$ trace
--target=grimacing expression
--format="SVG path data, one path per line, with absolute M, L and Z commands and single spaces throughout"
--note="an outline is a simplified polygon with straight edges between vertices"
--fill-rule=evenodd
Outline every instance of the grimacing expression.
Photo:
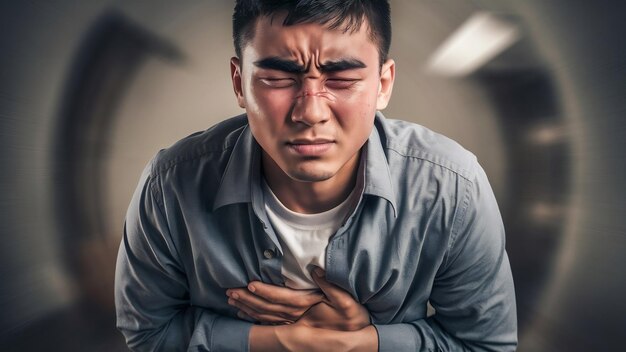
M 357 32 L 345 32 L 340 29 L 331 30 L 320 24 L 312 23 L 283 26 L 281 17 L 272 19 L 264 16 L 257 20 L 253 38 L 243 47 L 241 60 L 235 58 L 231 59 L 231 71 L 234 88 L 239 105 L 246 110 L 252 134 L 263 149 L 264 168 L 279 168 L 294 181 L 311 182 L 324 181 L 352 172 L 358 161 L 359 151 L 370 135 L 376 110 L 382 110 L 387 106 L 392 90 L 395 70 L 394 61 L 388 60 L 380 66 L 377 46 L 371 39 L 367 22 L 363 23 Z

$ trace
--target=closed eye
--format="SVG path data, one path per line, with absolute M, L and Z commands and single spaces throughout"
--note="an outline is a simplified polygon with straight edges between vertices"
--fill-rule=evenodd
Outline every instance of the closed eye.
M 263 78 L 262 77 L 261 82 L 270 87 L 275 88 L 285 88 L 293 86 L 296 82 L 294 79 L 290 78 Z
M 344 79 L 334 78 L 332 79 L 327 79 L 326 81 L 326 85 L 328 88 L 335 89 L 346 89 L 351 87 L 359 81 L 358 79 Z

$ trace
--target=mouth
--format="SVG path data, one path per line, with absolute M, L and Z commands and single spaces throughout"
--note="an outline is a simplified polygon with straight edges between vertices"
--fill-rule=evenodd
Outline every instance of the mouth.
M 335 141 L 330 139 L 322 139 L 319 138 L 315 139 L 297 139 L 290 141 L 286 143 L 287 147 L 293 152 L 299 155 L 304 156 L 320 156 L 327 152 L 335 145 Z

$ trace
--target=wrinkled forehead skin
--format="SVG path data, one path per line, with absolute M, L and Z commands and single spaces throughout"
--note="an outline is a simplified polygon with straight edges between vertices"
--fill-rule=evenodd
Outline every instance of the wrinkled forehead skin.
M 371 58 L 375 59 L 374 64 L 378 64 L 379 57 L 377 44 L 373 41 L 367 20 L 364 18 L 357 30 L 346 30 L 343 24 L 337 28 L 332 28 L 328 25 L 321 25 L 317 23 L 303 23 L 285 26 L 283 22 L 286 13 L 269 16 L 260 16 L 254 24 L 254 36 L 246 44 L 242 51 L 242 61 L 250 60 L 254 61 L 264 57 L 277 57 L 294 60 L 308 68 L 311 64 L 317 67 L 322 62 L 335 60 L 341 58 L 356 58 L 371 66 Z
M 349 19 L 336 25 L 331 22 L 323 24 L 311 21 L 287 25 L 283 24 L 287 14 L 286 10 L 269 15 L 260 15 L 253 24 L 252 37 L 243 42 L 242 53 L 242 60 L 246 60 L 246 50 L 251 44 L 262 51 L 271 52 L 273 56 L 298 58 L 296 54 L 288 49 L 297 47 L 302 52 L 316 48 L 326 47 L 325 53 L 317 52 L 317 57 L 334 57 L 349 56 L 349 52 L 368 52 L 373 49 L 377 53 L 378 65 L 382 65 L 377 39 L 372 33 L 367 17 L 363 16 L 358 23 Z M 307 31 L 298 31 L 299 35 L 293 35 L 296 27 L 300 28 L 305 27 Z M 304 64 L 305 58 L 300 58 Z M 368 40 L 354 40 L 358 38 Z

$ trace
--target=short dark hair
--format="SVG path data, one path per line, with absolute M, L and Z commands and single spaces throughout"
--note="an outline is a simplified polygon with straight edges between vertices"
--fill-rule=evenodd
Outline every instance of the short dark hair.
M 316 23 L 328 26 L 329 29 L 341 29 L 345 32 L 357 32 L 365 19 L 369 26 L 370 38 L 378 47 L 380 65 L 387 60 L 391 39 L 390 7 L 387 0 L 237 0 L 233 16 L 233 37 L 236 54 L 240 59 L 242 51 L 247 42 L 254 37 L 254 26 L 258 18 L 262 16 L 272 16 L 280 11 L 288 13 L 283 22 L 283 26 L 287 26 L 304 23 Z

